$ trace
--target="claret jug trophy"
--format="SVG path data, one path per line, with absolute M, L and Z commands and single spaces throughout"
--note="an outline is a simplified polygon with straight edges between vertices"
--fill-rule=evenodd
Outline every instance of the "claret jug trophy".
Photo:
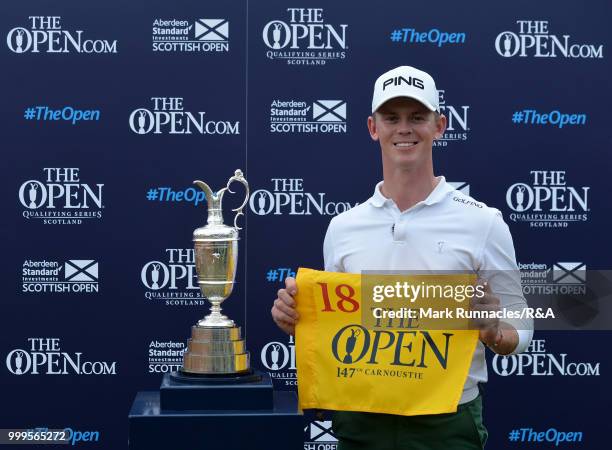
M 252 368 L 241 329 L 235 322 L 223 314 L 221 306 L 232 294 L 236 275 L 239 233 L 238 221 L 249 199 L 249 186 L 241 171 L 237 169 L 224 188 L 215 193 L 203 180 L 193 182 L 207 195 L 208 217 L 206 225 L 194 230 L 195 262 L 199 287 L 203 296 L 210 305 L 210 312 L 191 327 L 191 335 L 184 353 L 182 366 L 176 371 L 164 374 L 158 391 L 139 391 L 129 412 L 129 450 L 172 449 L 196 449 L 225 450 L 246 448 L 277 450 L 302 447 L 303 443 L 303 414 L 298 405 L 296 392 L 287 390 L 275 391 L 270 373 Z M 230 188 L 242 183 L 247 190 L 241 206 L 232 210 L 235 214 L 232 227 L 223 223 L 222 204 L 224 195 L 236 193 Z M 267 427 L 274 429 L 274 439 L 261 431 Z
M 215 193 L 204 181 L 193 181 L 205 193 L 208 207 L 207 225 L 194 230 L 193 237 L 195 252 L 195 261 L 201 295 L 211 303 L 210 313 L 193 326 L 180 373 L 187 376 L 221 377 L 247 375 L 251 373 L 250 356 L 245 346 L 240 327 L 232 320 L 222 313 L 221 304 L 231 295 L 235 281 L 238 253 L 239 228 L 237 222 L 249 198 L 249 186 L 241 170 L 236 170 L 223 189 Z M 246 189 L 245 199 L 240 206 L 232 210 L 235 214 L 232 227 L 223 223 L 222 204 L 225 193 L 234 193 L 229 186 L 234 182 L 242 183 Z

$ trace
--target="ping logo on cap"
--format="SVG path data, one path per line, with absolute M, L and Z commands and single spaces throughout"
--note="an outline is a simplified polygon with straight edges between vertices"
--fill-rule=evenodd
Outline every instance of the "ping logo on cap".
M 424 84 L 423 80 L 417 78 L 411 77 L 405 78 L 401 76 L 397 76 L 388 79 L 383 82 L 383 92 L 389 84 L 393 84 L 394 86 L 398 86 L 404 83 L 410 86 L 411 85 L 420 89 L 424 89 Z

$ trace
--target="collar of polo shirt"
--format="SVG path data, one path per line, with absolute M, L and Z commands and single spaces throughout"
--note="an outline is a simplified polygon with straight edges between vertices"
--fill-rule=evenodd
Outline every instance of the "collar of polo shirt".
M 445 197 L 447 193 L 455 189 L 447 183 L 444 176 L 437 177 L 439 181 L 434 189 L 422 203 L 426 205 L 432 205 L 441 201 Z M 370 204 L 376 207 L 382 207 L 387 204 L 393 202 L 393 200 L 384 196 L 381 191 L 381 187 L 384 181 L 381 181 L 376 185 L 373 196 L 369 200 Z

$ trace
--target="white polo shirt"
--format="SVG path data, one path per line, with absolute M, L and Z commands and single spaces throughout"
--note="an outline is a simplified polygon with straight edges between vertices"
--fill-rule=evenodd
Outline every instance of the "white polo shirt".
M 487 280 L 494 294 L 499 297 L 502 307 L 511 310 L 521 310 L 527 305 L 522 292 L 512 239 L 508 227 L 497 209 L 491 208 L 456 190 L 446 182 L 444 177 L 438 177 L 439 182 L 427 198 L 405 211 L 400 211 L 394 201 L 383 196 L 380 190 L 382 182 L 377 184 L 373 196 L 365 202 L 333 218 L 330 223 L 324 240 L 324 258 L 326 271 L 357 273 L 368 270 L 444 271 L 449 270 L 475 273 Z M 473 400 L 478 394 L 477 382 L 487 382 L 487 371 L 484 345 L 479 341 L 476 348 L 460 402 L 464 403 Z M 523 352 L 528 346 L 533 334 L 533 321 L 525 319 L 503 320 L 518 329 L 519 343 L 514 353 Z

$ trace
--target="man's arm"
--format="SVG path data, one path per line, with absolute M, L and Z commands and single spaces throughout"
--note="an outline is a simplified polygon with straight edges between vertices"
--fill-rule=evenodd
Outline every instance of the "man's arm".
M 291 277 L 286 277 L 285 282 L 285 289 L 280 289 L 277 293 L 277 297 L 274 302 L 271 311 L 272 317 L 277 326 L 286 333 L 291 335 L 295 335 L 295 326 L 299 318 L 299 315 L 295 309 L 296 303 L 294 297 L 297 293 L 297 284 L 295 279 Z
M 496 335 L 494 340 L 481 339 L 491 350 L 500 355 L 509 355 L 515 351 L 519 342 L 519 336 L 517 330 L 511 325 L 505 322 L 500 321 Z
M 288 276 L 285 280 L 285 288 L 278 290 L 277 297 L 274 301 L 271 311 L 272 318 L 279 328 L 288 334 L 294 335 L 295 331 L 295 326 L 300 316 L 295 309 L 296 303 L 294 298 L 298 291 L 298 287 L 295 279 Z M 326 232 L 324 243 L 324 262 L 326 271 L 341 271 L 334 259 L 334 245 L 332 236 L 331 236 L 333 218 Z
M 516 349 L 519 343 L 519 334 L 514 326 L 508 323 L 495 318 L 484 318 L 482 319 L 476 319 L 472 322 L 479 328 L 479 339 L 493 351 L 499 354 L 506 355 L 513 353 Z M 501 300 L 492 291 L 490 285 L 486 282 L 479 280 L 479 284 L 484 286 L 484 296 L 474 296 L 471 300 L 471 309 L 475 311 L 483 311 L 496 312 L 501 310 Z
M 484 243 L 480 259 L 479 276 L 487 282 L 488 287 L 485 296 L 492 307 L 520 313 L 528 306 L 522 292 L 520 273 L 516 263 L 514 247 L 509 229 L 503 220 L 500 212 L 496 210 Z M 502 321 L 492 321 L 485 327 L 481 329 L 480 337 L 481 341 L 495 352 L 503 355 L 520 353 L 526 350 L 533 336 L 533 320 L 528 318 L 509 318 Z

